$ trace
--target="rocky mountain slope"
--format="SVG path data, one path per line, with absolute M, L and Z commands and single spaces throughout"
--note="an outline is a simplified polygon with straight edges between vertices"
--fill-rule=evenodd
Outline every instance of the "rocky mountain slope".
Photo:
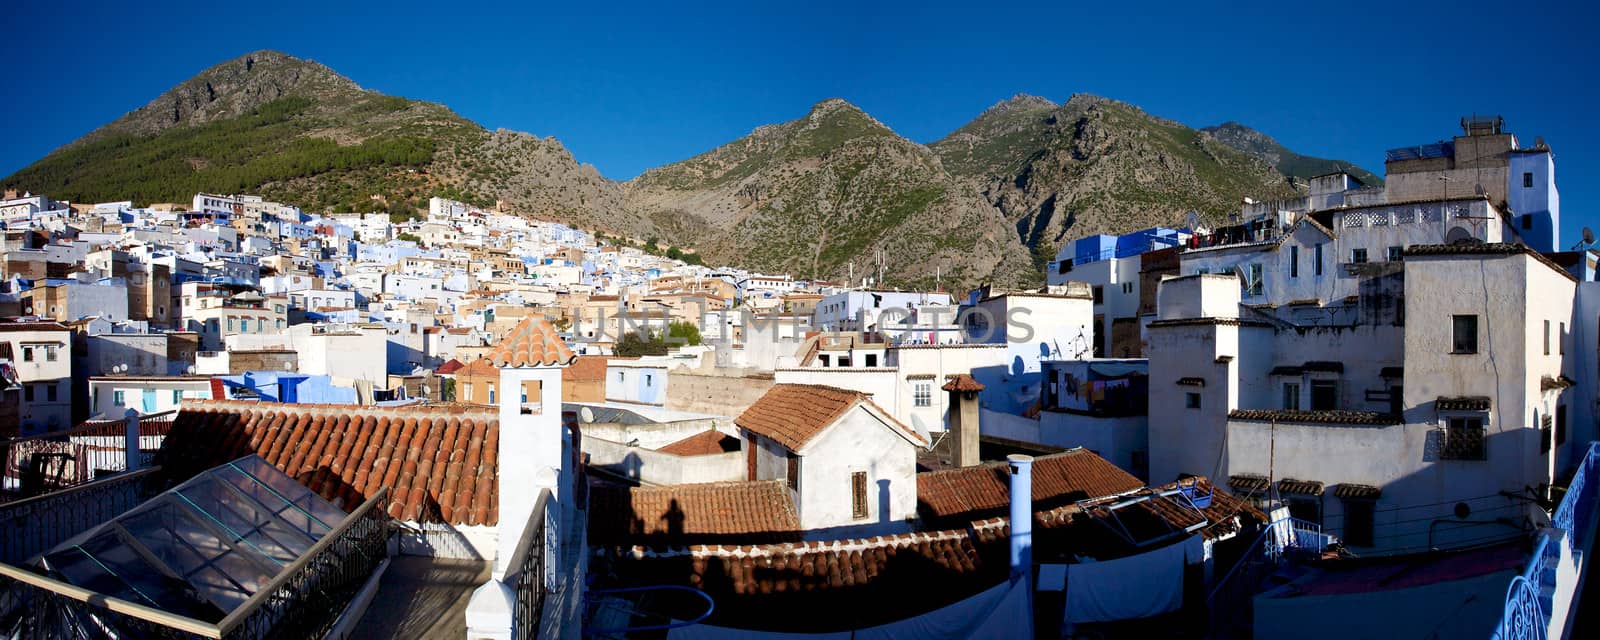
M 1220 125 L 1202 128 L 1201 131 L 1214 137 L 1223 143 L 1245 152 L 1272 165 L 1282 173 L 1303 183 L 1310 178 L 1342 170 L 1349 173 L 1368 185 L 1382 185 L 1381 178 L 1347 161 L 1319 158 L 1298 154 L 1286 148 L 1270 136 L 1232 121 Z
M 1262 198 L 1292 194 L 1293 188 L 1275 168 L 1202 132 L 1147 114 L 1133 105 L 1079 93 L 1060 106 L 1040 97 L 1020 95 L 995 105 L 948 136 L 929 145 L 952 173 L 960 177 L 1004 214 L 1020 240 L 1030 248 L 1037 266 L 1048 260 L 1064 240 L 1100 233 L 1120 233 L 1151 226 L 1179 224 L 1189 210 L 1214 220 L 1236 209 L 1243 196 Z
M 259 51 L 213 66 L 141 107 L 65 146 L 0 182 L 75 202 L 132 199 L 139 202 L 186 201 L 196 192 L 255 193 L 313 210 L 425 212 L 428 197 L 443 195 L 490 205 L 502 200 L 509 210 L 585 224 L 628 228 L 639 223 L 622 214 L 620 186 L 577 162 L 557 140 L 504 131 L 490 132 L 438 104 L 384 95 L 364 89 L 324 65 L 271 51 Z
M 1295 193 L 1290 176 L 1305 178 L 1342 163 L 1297 155 L 1260 133 L 1233 123 L 1198 131 L 1148 114 L 1131 105 L 1083 94 L 1060 104 L 1024 94 L 998 104 L 951 134 L 927 146 L 912 143 L 846 101 L 824 100 L 798 120 L 763 127 L 699 156 L 650 170 L 623 184 L 579 162 L 556 139 L 509 131 L 488 131 L 441 105 L 371 92 L 319 63 L 262 50 L 209 68 L 140 107 L 2 180 L 0 184 L 74 201 L 187 202 L 195 192 L 255 193 L 314 211 L 386 211 L 407 216 L 422 211 L 436 194 L 587 229 L 696 250 L 706 262 L 790 273 L 806 278 L 882 277 L 883 286 L 924 287 L 940 282 L 951 290 L 988 281 L 1000 284 L 1039 283 L 1042 267 L 1064 240 L 1096 233 L 1117 233 L 1179 221 L 1191 209 L 1217 221 L 1244 197 L 1268 198 Z
M 802 277 L 859 278 L 877 273 L 881 261 L 886 286 L 929 286 L 942 274 L 944 285 L 971 285 L 992 276 L 998 282 L 1012 283 L 1023 275 L 1022 247 L 999 212 L 943 169 L 938 158 L 926 148 L 903 138 L 846 101 L 835 99 L 816 104 L 805 117 L 789 122 L 761 127 L 744 137 L 688 160 L 647 171 L 627 185 L 626 206 L 648 217 L 660 228 L 678 228 L 681 237 L 699 239 L 697 246 L 711 260 L 736 261 L 749 268 L 792 272 Z

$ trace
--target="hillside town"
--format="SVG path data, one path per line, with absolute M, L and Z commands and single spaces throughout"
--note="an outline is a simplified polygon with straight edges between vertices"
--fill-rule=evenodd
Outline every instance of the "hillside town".
M 0 498 L 0 636 L 23 637 L 425 637 L 429 638 L 1064 637 L 1583 637 L 1599 624 L 1590 567 L 1600 490 L 1600 256 L 1591 233 L 1564 238 L 1552 147 L 1517 138 L 1499 117 L 1472 116 L 1446 141 L 1388 150 L 1381 185 L 1342 171 L 1310 178 L 1290 199 L 1243 200 L 1233 213 L 1062 243 L 1037 287 L 895 290 L 874 264 L 851 265 L 848 279 L 825 281 L 704 263 L 694 251 L 435 196 L 419 218 L 368 212 L 320 213 L 250 195 L 197 193 L 187 203 L 69 202 L 21 190 L 0 198 L 0 432 L 6 446 Z

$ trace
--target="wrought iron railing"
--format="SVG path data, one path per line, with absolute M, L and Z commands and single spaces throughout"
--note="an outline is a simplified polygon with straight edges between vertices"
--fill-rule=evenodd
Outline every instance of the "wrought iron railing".
M 1566 621 L 1551 620 L 1555 610 L 1556 575 L 1564 550 L 1579 563 L 1586 562 L 1583 546 L 1588 544 L 1593 534 L 1596 502 L 1600 497 L 1600 486 L 1592 476 L 1600 470 L 1600 442 L 1591 442 L 1551 519 L 1551 528 L 1539 533 L 1529 562 L 1521 574 L 1514 577 L 1508 587 L 1502 618 L 1491 637 L 1498 640 L 1544 639 L 1554 625 L 1564 628 Z M 1587 568 L 1581 563 L 1579 572 Z
M 0 441 L 0 455 L 4 459 L 0 470 L 0 504 L 33 497 L 87 483 L 127 469 L 127 423 L 125 419 L 88 421 L 70 429 Z M 168 412 L 140 417 L 140 466 L 146 466 L 171 427 L 176 412 Z
M 1283 518 L 1268 525 L 1242 553 L 1239 560 L 1222 579 L 1216 582 L 1206 601 L 1211 617 L 1211 638 L 1252 638 L 1253 597 L 1268 577 L 1279 570 L 1287 554 L 1297 551 L 1320 553 L 1330 541 L 1330 537 L 1322 533 L 1320 524 L 1293 518 Z
M 88 530 L 137 505 L 158 492 L 153 482 L 160 467 L 155 467 L 119 475 L 39 496 L 0 505 L 0 563 L 19 564 L 78 534 Z
M 220 621 L 213 623 L 170 613 L 91 591 L 9 564 L 0 564 L 0 633 L 16 632 L 20 638 L 167 638 L 227 640 L 257 640 L 269 638 L 309 639 L 323 638 L 388 553 L 387 487 L 360 506 L 291 565 Z
M 513 612 L 513 640 L 530 640 L 537 637 L 542 616 L 547 584 L 547 554 L 550 548 L 545 536 L 553 530 L 547 526 L 547 519 L 552 515 L 548 508 L 550 493 L 547 489 L 541 491 L 508 565 L 516 573 L 506 576 L 505 580 L 514 589 L 515 605 Z

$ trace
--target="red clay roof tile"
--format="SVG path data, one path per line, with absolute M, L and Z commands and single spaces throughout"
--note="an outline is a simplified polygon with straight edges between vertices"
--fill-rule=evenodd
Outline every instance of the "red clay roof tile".
M 570 363 L 576 356 L 559 336 L 553 326 L 541 316 L 533 315 L 525 318 L 503 336 L 495 347 L 485 357 L 498 367 L 525 367 L 563 365 Z
M 696 542 L 737 541 L 745 543 L 797 539 L 801 528 L 789 491 L 781 480 L 747 482 L 719 482 L 656 487 L 627 487 L 597 483 L 592 487 L 589 538 L 597 545 L 678 545 Z
M 994 462 L 976 466 L 919 473 L 917 478 L 919 510 L 928 519 L 952 519 L 964 522 L 991 516 L 1005 515 L 1009 507 L 1009 472 L 1007 462 Z M 1145 487 L 1141 481 L 1092 452 L 1081 448 L 1035 458 L 1031 468 L 1033 500 L 1036 512 L 1083 500 L 1115 495 Z
M 736 425 L 774 440 L 793 451 L 799 451 L 814 437 L 858 404 L 868 404 L 886 419 L 890 427 L 899 430 L 912 440 L 926 442 L 922 437 L 884 412 L 865 394 L 857 391 L 819 385 L 776 384 L 734 420 Z
M 689 456 L 708 455 L 740 451 L 740 439 L 711 429 L 661 447 L 656 451 L 681 456 Z
M 161 455 L 163 467 L 180 475 L 194 473 L 254 452 L 320 495 L 341 501 L 343 507 L 352 508 L 384 486 L 391 486 L 389 514 L 402 519 L 453 524 L 496 524 L 494 505 L 497 481 L 496 452 L 483 450 L 498 446 L 498 423 L 494 409 L 414 407 L 386 408 L 339 405 L 278 405 L 220 400 L 188 402 L 174 420 Z

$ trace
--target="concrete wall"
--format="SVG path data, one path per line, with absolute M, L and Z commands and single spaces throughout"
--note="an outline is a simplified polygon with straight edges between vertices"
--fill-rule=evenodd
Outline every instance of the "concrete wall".
M 639 446 L 632 446 L 596 437 L 586 430 L 582 445 L 583 452 L 588 456 L 588 465 L 625 478 L 646 484 L 667 485 L 744 480 L 746 473 L 745 453 L 741 451 L 695 456 L 681 456 L 656 451 Z
M 699 419 L 634 425 L 612 423 L 592 423 L 582 425 L 584 436 L 598 438 L 619 443 L 630 443 L 637 440 L 637 446 L 653 450 L 703 432 L 708 430 L 717 429 L 733 435 L 731 420 L 721 420 L 714 418 Z
M 669 380 L 666 365 L 648 366 L 628 365 L 614 360 L 608 363 L 605 391 L 607 401 L 633 403 L 660 406 L 665 404 Z
M 1293 638 L 1297 640 L 1341 640 L 1354 637 L 1418 638 L 1427 637 L 1450 638 L 1485 637 L 1493 631 L 1502 614 L 1506 588 L 1514 572 L 1500 571 L 1468 579 L 1443 582 L 1406 589 L 1389 589 L 1333 596 L 1314 596 L 1270 597 L 1274 592 L 1256 597 L 1254 603 L 1256 638 Z
M 801 453 L 801 479 L 798 506 L 803 528 L 809 531 L 842 527 L 868 527 L 873 531 L 890 532 L 907 528 L 916 511 L 916 447 L 892 431 L 867 411 L 858 407 L 813 438 Z M 854 517 L 851 475 L 855 472 L 866 472 L 868 516 L 858 519 Z
M 1032 442 L 1065 448 L 1084 447 L 1143 480 L 1148 480 L 1149 425 L 1148 416 L 1098 417 L 1055 411 L 1043 411 L 1038 418 L 1038 438 Z
M 895 367 L 854 368 L 780 368 L 773 373 L 777 384 L 813 384 L 853 390 L 868 394 L 875 403 L 891 415 L 900 414 L 899 395 L 900 373 Z
M 691 370 L 682 369 L 669 372 L 670 383 L 667 387 L 664 408 L 671 410 L 729 416 L 737 416 L 763 396 L 775 383 L 773 375 L 743 371 L 725 372 L 718 370 Z

